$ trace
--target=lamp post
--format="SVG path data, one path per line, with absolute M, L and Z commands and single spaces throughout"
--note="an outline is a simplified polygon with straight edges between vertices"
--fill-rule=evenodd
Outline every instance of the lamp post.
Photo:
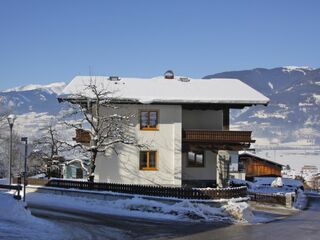
M 12 165 L 13 151 L 12 147 L 13 143 L 13 128 L 14 122 L 16 118 L 15 115 L 11 114 L 7 117 L 7 119 L 9 124 L 10 130 L 10 139 L 9 156 L 10 156 L 9 159 L 9 185 L 11 185 L 12 175 Z
M 23 196 L 23 200 L 25 203 L 26 193 L 27 177 L 27 160 L 28 144 L 28 139 L 27 137 L 23 137 L 22 136 L 21 141 L 25 142 L 25 147 L 24 164 L 24 171 L 23 173 L 24 181 L 23 185 L 24 184 Z

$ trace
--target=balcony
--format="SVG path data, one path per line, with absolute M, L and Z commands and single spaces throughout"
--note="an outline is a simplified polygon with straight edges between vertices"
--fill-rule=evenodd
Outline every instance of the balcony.
M 89 131 L 88 131 L 81 129 L 76 129 L 76 137 L 75 137 L 72 139 L 78 143 L 85 144 L 89 144 L 91 140 L 91 137 Z
M 251 137 L 251 131 L 221 131 L 199 130 L 184 130 L 182 134 L 182 141 L 184 145 L 193 146 L 199 146 L 218 149 L 221 150 L 243 150 L 249 148 L 251 143 L 256 142 Z

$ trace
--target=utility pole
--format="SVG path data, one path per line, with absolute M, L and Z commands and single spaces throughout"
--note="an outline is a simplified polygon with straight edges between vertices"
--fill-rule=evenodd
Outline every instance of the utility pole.
M 10 130 L 10 139 L 9 156 L 9 185 L 11 185 L 12 181 L 12 169 L 13 153 L 13 128 L 14 122 L 16 118 L 15 115 L 11 114 L 7 117 L 7 119 L 9 124 Z
M 26 193 L 27 177 L 27 162 L 28 146 L 28 139 L 27 137 L 23 137 L 22 136 L 21 141 L 25 142 L 25 147 L 24 164 L 24 173 L 23 171 L 24 182 L 23 199 L 24 203 L 26 198 Z

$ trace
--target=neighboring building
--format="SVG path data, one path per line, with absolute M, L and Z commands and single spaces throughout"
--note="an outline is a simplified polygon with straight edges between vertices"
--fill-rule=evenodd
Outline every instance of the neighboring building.
M 136 116 L 131 119 L 131 131 L 140 142 L 148 142 L 149 147 L 144 149 L 138 149 L 134 146 L 126 145 L 119 147 L 120 154 L 116 154 L 110 151 L 100 155 L 96 162 L 95 180 L 102 182 L 112 182 L 136 184 L 154 184 L 179 186 L 183 185 L 206 186 L 225 185 L 229 177 L 231 165 L 233 172 L 238 172 L 238 151 L 248 149 L 253 142 L 250 131 L 230 131 L 229 126 L 229 109 L 241 109 L 248 106 L 257 105 L 267 105 L 270 100 L 238 79 L 214 79 L 210 80 L 175 77 L 172 72 L 167 72 L 165 76 L 147 79 L 129 78 L 115 78 L 100 76 L 77 76 L 72 80 L 59 97 L 61 101 L 81 102 L 85 104 L 86 100 L 74 98 L 79 93 L 86 94 L 86 85 L 93 79 L 99 88 L 106 88 L 115 93 L 113 103 L 117 105 L 119 114 L 126 112 Z M 82 143 L 89 142 L 90 136 L 84 131 L 78 130 L 75 140 Z M 108 114 L 103 108 L 103 114 Z
M 63 164 L 62 168 L 63 174 L 63 178 L 66 179 L 86 179 L 88 174 L 88 161 L 86 161 L 78 159 L 74 159 L 74 160 L 67 161 Z
M 317 174 L 310 176 L 309 177 L 305 179 L 305 185 L 309 188 L 316 190 L 320 190 L 320 173 L 317 173 Z
M 239 154 L 239 169 L 245 171 L 246 179 L 252 179 L 253 177 L 266 176 L 281 177 L 281 171 L 283 167 L 283 165 L 266 159 L 260 157 L 252 153 L 246 152 Z
M 63 178 L 63 171 L 62 167 L 65 161 L 65 158 L 62 156 L 54 155 L 52 159 L 47 159 L 47 172 L 48 178 Z
M 281 172 L 281 174 L 283 178 L 287 178 L 296 179 L 297 177 L 301 177 L 301 175 L 300 170 L 298 173 L 296 170 L 292 169 L 288 170 L 289 169 L 283 169 Z
M 311 175 L 309 174 L 314 174 L 318 173 L 318 168 L 316 166 L 312 165 L 305 165 L 301 168 L 301 172 L 302 174 L 306 174 Z

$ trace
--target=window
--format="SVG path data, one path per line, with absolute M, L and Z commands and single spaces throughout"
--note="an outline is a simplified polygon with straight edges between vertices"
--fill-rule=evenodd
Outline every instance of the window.
M 157 170 L 157 151 L 140 151 L 140 170 Z
M 158 128 L 158 111 L 141 111 L 140 114 L 140 129 L 143 130 L 157 130 Z
M 188 152 L 187 155 L 188 164 L 186 165 L 189 167 L 204 167 L 204 152 Z

